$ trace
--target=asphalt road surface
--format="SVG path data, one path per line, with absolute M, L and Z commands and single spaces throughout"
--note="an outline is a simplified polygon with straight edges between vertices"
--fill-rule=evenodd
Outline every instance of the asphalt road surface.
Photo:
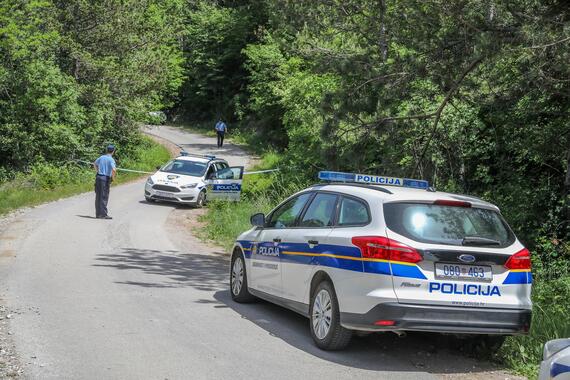
M 171 215 L 181 208 L 164 204 L 146 204 L 143 195 L 144 180 L 111 188 L 109 209 L 114 220 L 94 220 L 94 193 L 88 193 L 27 210 L 8 220 L 0 230 L 0 295 L 11 314 L 10 329 L 23 369 L 23 378 L 38 379 L 339 379 L 347 378 L 423 379 L 443 377 L 482 378 L 505 378 L 505 373 L 461 354 L 457 343 L 440 336 L 420 334 L 399 338 L 393 334 L 376 335 L 355 339 L 346 351 L 324 352 L 315 347 L 310 337 L 308 321 L 292 312 L 264 302 L 246 305 L 231 302 L 227 281 L 227 254 L 200 242 Z M 222 149 L 216 149 L 215 140 L 168 127 L 156 127 L 152 132 L 195 152 L 213 153 L 226 159 L 232 164 L 247 164 L 249 157 L 241 150 L 230 144 Z M 191 215 L 195 210 L 182 209 Z

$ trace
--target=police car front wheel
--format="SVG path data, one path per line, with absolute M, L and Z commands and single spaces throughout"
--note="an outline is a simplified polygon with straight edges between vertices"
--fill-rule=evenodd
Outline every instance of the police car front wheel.
M 196 202 L 196 206 L 197 208 L 201 208 L 205 205 L 206 199 L 206 193 L 205 191 L 201 191 L 198 196 Z
M 340 313 L 337 298 L 332 285 L 329 281 L 322 281 L 316 288 L 311 299 L 310 314 L 310 324 L 311 334 L 317 346 L 326 350 L 339 350 L 345 348 L 348 344 L 352 335 L 351 331 L 342 327 L 340 323 Z
M 247 282 L 247 276 L 244 258 L 242 253 L 237 250 L 232 257 L 230 275 L 230 289 L 231 295 L 233 300 L 240 303 L 250 302 L 254 300 L 254 296 L 249 293 Z

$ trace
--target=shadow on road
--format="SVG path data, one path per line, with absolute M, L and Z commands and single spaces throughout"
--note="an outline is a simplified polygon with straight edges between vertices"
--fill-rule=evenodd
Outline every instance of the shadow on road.
M 315 346 L 310 335 L 308 319 L 284 308 L 262 301 L 249 304 L 240 304 L 232 301 L 228 288 L 228 257 L 197 254 L 182 254 L 176 251 L 165 251 L 131 248 L 123 248 L 121 253 L 97 255 L 95 266 L 113 268 L 120 270 L 140 271 L 149 276 L 145 281 L 125 281 L 118 284 L 155 288 L 174 288 L 189 287 L 214 293 L 212 299 L 209 294 L 202 298 L 194 301 L 198 304 L 212 304 L 212 313 L 221 308 L 225 309 L 229 308 L 275 337 L 300 350 L 322 359 L 346 366 L 375 371 L 414 371 L 438 374 L 464 374 L 499 369 L 489 362 L 482 362 L 461 353 L 462 340 L 452 336 L 424 333 L 410 333 L 405 337 L 401 338 L 392 333 L 376 334 L 355 337 L 347 349 L 339 352 L 330 352 L 321 350 Z
M 216 137 L 212 137 L 212 144 L 201 144 L 197 143 L 187 144 L 180 144 L 180 146 L 186 149 L 187 148 L 190 153 L 205 154 L 212 154 L 222 158 L 226 155 L 229 155 L 233 157 L 242 157 L 249 158 L 248 153 L 241 148 L 235 145 L 231 144 L 224 145 L 221 149 L 216 146 Z
M 238 313 L 244 318 L 264 329 L 271 335 L 283 340 L 287 343 L 316 357 L 342 365 L 374 371 L 410 371 L 427 372 L 437 374 L 457 374 L 474 373 L 499 369 L 491 363 L 479 361 L 466 355 L 461 352 L 462 340 L 455 337 L 438 334 L 411 332 L 404 337 L 400 337 L 392 333 L 382 333 L 363 336 L 354 336 L 349 346 L 345 350 L 338 352 L 324 351 L 315 346 L 310 335 L 309 322 L 307 318 L 288 310 L 261 300 L 255 303 L 247 304 L 240 304 L 233 301 L 228 290 L 220 290 L 214 294 L 214 298 Z
M 228 262 L 224 259 L 213 255 L 185 254 L 174 251 L 165 251 L 131 248 L 123 248 L 120 253 L 98 255 L 94 266 L 114 268 L 120 270 L 137 270 L 149 275 L 147 280 L 138 282 L 130 281 L 119 283 L 144 287 L 167 288 L 193 287 L 199 290 L 214 291 L 226 288 Z

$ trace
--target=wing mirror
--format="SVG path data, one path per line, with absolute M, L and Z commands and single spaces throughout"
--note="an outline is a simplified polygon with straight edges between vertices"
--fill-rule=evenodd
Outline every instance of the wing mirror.
M 250 217 L 250 222 L 253 226 L 258 227 L 264 227 L 265 225 L 265 215 L 262 213 L 256 213 Z
M 156 166 L 156 170 L 160 170 L 161 168 L 161 166 Z

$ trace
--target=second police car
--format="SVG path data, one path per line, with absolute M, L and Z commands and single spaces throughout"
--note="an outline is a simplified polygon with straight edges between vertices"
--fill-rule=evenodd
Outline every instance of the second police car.
M 341 182 L 314 185 L 288 198 L 266 216 L 262 214 L 253 214 L 251 221 L 254 227 L 239 236 L 233 249 L 230 272 L 231 295 L 236 302 L 246 302 L 258 297 L 286 307 L 310 318 L 310 333 L 318 346 L 324 349 L 334 350 L 346 347 L 354 330 L 367 332 L 415 330 L 459 334 L 475 334 L 490 346 L 498 346 L 506 335 L 528 333 L 531 320 L 531 264 L 529 251 L 520 243 L 495 206 L 478 198 L 434 191 L 425 181 L 335 172 L 320 172 L 319 177 L 324 180 Z
M 145 198 L 148 202 L 163 201 L 187 204 L 198 207 L 202 207 L 207 199 L 239 200 L 243 175 L 243 166 L 230 167 L 227 161 L 211 155 L 199 155 L 182 151 L 180 156 L 159 167 L 157 172 L 148 178 L 145 185 Z

